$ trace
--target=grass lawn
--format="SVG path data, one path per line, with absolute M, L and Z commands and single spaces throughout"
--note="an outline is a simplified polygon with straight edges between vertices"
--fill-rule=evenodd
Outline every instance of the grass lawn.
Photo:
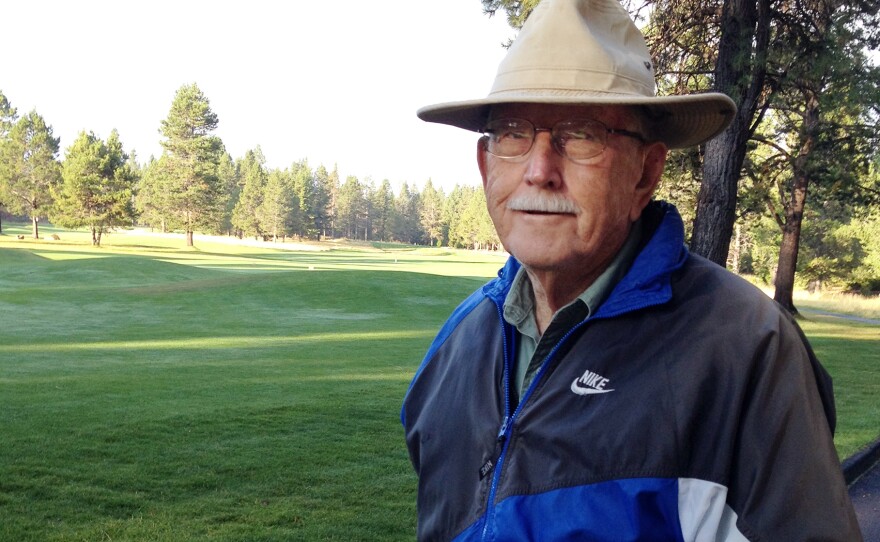
M 880 326 L 844 320 L 838 318 L 819 315 L 810 315 L 799 321 L 810 341 L 818 357 L 834 379 L 834 393 L 836 402 L 838 423 L 835 438 L 835 444 L 842 459 L 848 457 L 880 436 L 880 337 Z
M 29 235 L 28 226 L 4 224 L 0 246 L 0 541 L 135 541 L 412 540 L 415 532 L 415 478 L 406 456 L 398 414 L 403 394 L 429 342 L 454 306 L 495 272 L 503 260 L 498 256 L 384 245 L 304 251 L 276 250 L 269 245 L 237 246 L 196 238 L 196 249 L 186 249 L 182 238 L 124 234 L 105 235 L 103 248 L 91 248 L 88 233 L 41 229 L 43 236 L 59 233 L 60 241 L 17 239 L 16 234 Z M 878 327 L 813 317 L 803 325 L 835 380 L 839 414 L 838 448 L 845 457 L 877 436 L 880 339 Z
M 404 449 L 397 412 L 408 382 L 436 330 L 457 302 L 497 270 L 500 258 L 428 250 L 295 252 L 197 242 L 197 249 L 185 249 L 181 240 L 121 234 L 105 237 L 105 247 L 90 248 L 86 235 L 60 231 L 61 241 L 16 240 L 17 228 L 6 225 L 0 241 L 0 367 L 0 435 L 0 540 L 170 540 L 402 540 L 415 538 L 415 480 Z

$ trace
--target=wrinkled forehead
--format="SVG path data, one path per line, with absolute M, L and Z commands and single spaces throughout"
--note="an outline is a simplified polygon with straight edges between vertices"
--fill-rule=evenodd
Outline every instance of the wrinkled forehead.
M 570 105 L 527 103 L 506 103 L 492 106 L 489 112 L 488 120 L 492 120 L 504 118 L 516 118 L 525 119 L 540 127 L 548 127 L 562 120 L 579 119 L 594 119 L 614 128 L 633 128 L 640 123 L 639 114 L 636 108 L 619 105 Z

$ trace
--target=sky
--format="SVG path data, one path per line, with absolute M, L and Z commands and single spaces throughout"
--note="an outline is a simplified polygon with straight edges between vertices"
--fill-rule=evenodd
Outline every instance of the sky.
M 422 105 L 486 97 L 505 51 L 502 45 L 515 35 L 501 12 L 492 19 L 483 13 L 480 0 L 323 0 L 256 0 L 232 2 L 227 0 L 14 0 L 4 3 L 0 52 L 0 89 L 20 115 L 36 109 L 61 140 L 61 158 L 82 130 L 106 139 L 115 127 L 126 151 L 135 150 L 139 163 L 162 153 L 160 127 L 180 86 L 196 82 L 220 120 L 216 133 L 235 160 L 260 145 L 268 167 L 284 169 L 305 158 L 311 168 L 337 166 L 342 180 L 351 175 L 378 183 L 387 178 L 396 187 L 403 181 L 422 187 L 428 179 L 448 192 L 455 185 L 478 185 L 480 180 L 475 160 L 476 133 L 419 120 L 414 113 Z

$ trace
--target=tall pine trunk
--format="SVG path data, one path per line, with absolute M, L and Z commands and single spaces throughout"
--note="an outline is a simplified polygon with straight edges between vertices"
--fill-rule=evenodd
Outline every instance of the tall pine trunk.
M 752 125 L 764 85 L 766 70 L 766 57 L 769 44 L 770 13 L 769 0 L 725 0 L 722 10 L 718 56 L 715 69 L 715 88 L 730 96 L 739 108 L 731 124 L 723 133 L 706 143 L 702 179 L 690 248 L 695 253 L 701 255 L 722 266 L 726 265 L 735 216 L 738 182 L 747 149 L 746 144 L 751 136 Z
M 103 230 L 103 226 L 99 227 L 93 225 L 91 229 L 92 235 L 92 240 L 93 246 L 97 247 L 100 246 Z
M 749 136 L 747 120 L 739 113 L 729 128 L 717 137 L 707 143 L 703 165 L 704 177 L 700 187 L 697 210 L 690 247 L 692 251 L 722 266 L 726 266 L 735 217 L 737 198 L 737 186 L 745 154 L 745 146 Z
M 774 300 L 791 313 L 797 315 L 797 310 L 793 303 L 794 282 L 799 248 L 799 243 L 802 221 L 803 204 L 800 204 L 801 212 L 797 213 L 793 207 L 787 214 L 786 223 L 783 229 L 783 234 L 774 284 L 775 288 Z M 802 199 L 805 199 L 806 186 L 804 186 L 804 195 Z
M 806 103 L 799 153 L 793 160 L 793 177 L 790 197 L 785 206 L 784 222 L 781 223 L 783 235 L 776 275 L 774 283 L 775 288 L 774 299 L 792 314 L 797 314 L 793 301 L 794 286 L 802 224 L 810 180 L 808 162 L 811 153 L 816 144 L 819 127 L 819 102 L 816 94 L 805 90 Z

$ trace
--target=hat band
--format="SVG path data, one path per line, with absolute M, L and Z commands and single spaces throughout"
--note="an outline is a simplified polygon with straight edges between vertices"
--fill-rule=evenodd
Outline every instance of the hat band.
M 643 78 L 628 77 L 624 74 L 604 71 L 579 69 L 575 70 L 532 68 L 505 72 L 497 75 L 493 88 L 489 95 L 494 97 L 510 93 L 514 94 L 525 93 L 533 95 L 583 95 L 588 96 L 609 94 L 638 97 L 654 97 L 654 88 L 645 84 Z

